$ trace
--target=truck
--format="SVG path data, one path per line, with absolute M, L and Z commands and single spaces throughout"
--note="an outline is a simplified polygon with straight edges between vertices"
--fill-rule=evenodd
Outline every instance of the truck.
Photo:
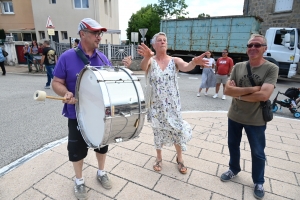
M 172 56 L 180 57 L 184 60 L 188 62 L 194 57 L 206 51 L 212 51 L 215 59 L 222 56 L 222 50 L 227 49 L 231 58 L 232 58 L 235 63 L 249 60 L 246 52 L 247 44 L 251 34 L 259 34 L 260 26 L 263 19 L 257 16 L 245 16 L 237 15 L 235 16 L 222 16 L 206 18 L 196 18 L 174 19 L 161 20 L 160 25 L 160 31 L 166 33 L 167 37 L 168 47 L 167 53 Z M 299 36 L 300 29 L 295 28 L 275 27 L 267 29 L 265 36 L 267 40 L 267 49 L 264 54 L 264 58 L 275 64 L 279 67 L 279 76 L 291 78 L 292 76 L 296 75 L 300 56 L 300 34 Z M 195 69 L 188 73 L 201 73 L 200 67 L 196 67 Z

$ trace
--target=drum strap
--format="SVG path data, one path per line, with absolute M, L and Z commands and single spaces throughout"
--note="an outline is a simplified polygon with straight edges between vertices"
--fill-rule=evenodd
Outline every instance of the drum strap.
M 85 66 L 86 65 L 89 65 L 90 63 L 90 62 L 86 57 L 82 51 L 82 50 L 77 47 L 75 48 L 74 49 L 76 53 L 80 58 L 83 62 Z

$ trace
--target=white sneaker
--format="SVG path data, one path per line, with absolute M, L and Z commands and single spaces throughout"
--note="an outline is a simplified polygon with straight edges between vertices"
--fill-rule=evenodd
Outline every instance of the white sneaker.
M 205 97 L 206 96 L 209 94 L 205 93 Z
M 216 94 L 212 97 L 214 98 L 218 98 L 218 94 Z
M 222 98 L 222 100 L 225 100 L 226 99 L 226 95 L 223 95 Z
M 197 93 L 197 97 L 200 97 L 200 93 Z

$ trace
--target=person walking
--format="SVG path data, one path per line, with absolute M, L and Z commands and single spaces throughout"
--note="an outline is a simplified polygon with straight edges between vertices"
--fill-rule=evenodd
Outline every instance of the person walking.
M 210 87 L 215 87 L 216 85 L 216 78 L 213 70 L 215 67 L 215 61 L 214 59 L 211 51 L 208 51 L 206 55 L 206 58 L 209 62 L 207 66 L 200 66 L 203 68 L 202 75 L 202 81 L 199 90 L 197 94 L 197 97 L 200 97 L 202 89 L 202 88 L 206 88 L 205 95 L 206 97 L 207 95 L 207 93 Z
M 65 103 L 62 114 L 68 118 L 68 128 L 69 132 L 68 137 L 68 151 L 69 159 L 73 164 L 75 175 L 74 193 L 76 198 L 81 199 L 86 199 L 88 196 L 82 172 L 84 159 L 87 155 L 88 151 L 88 146 L 83 138 L 79 129 L 77 128 L 78 124 L 76 116 L 75 105 L 76 101 L 75 96 L 75 91 L 77 76 L 84 67 L 85 65 L 81 59 L 77 54 L 74 48 L 71 48 L 61 55 L 53 72 L 54 76 L 52 83 L 52 87 L 55 93 L 67 99 L 62 102 Z M 90 18 L 84 18 L 79 22 L 78 29 L 78 33 L 80 37 L 78 48 L 86 57 L 89 61 L 91 66 L 111 66 L 111 64 L 106 56 L 98 50 L 98 46 L 101 40 L 102 34 L 108 30 L 103 27 L 96 21 Z M 98 169 L 96 173 L 96 178 L 105 189 L 112 189 L 112 184 L 107 174 L 104 169 L 106 158 L 106 154 L 108 150 L 108 144 L 98 149 L 94 149 L 98 163 Z M 128 67 L 131 63 L 131 58 L 130 56 L 123 59 L 124 65 Z
M 167 37 L 165 33 L 159 32 L 152 37 L 152 46 L 156 53 L 156 55 L 143 43 L 138 46 L 138 53 L 144 57 L 141 62 L 141 69 L 145 71 L 152 87 L 152 94 L 150 100 L 151 104 L 148 115 L 148 120 L 151 124 L 154 136 L 154 143 L 156 151 L 156 160 L 153 166 L 154 171 L 162 171 L 162 149 L 163 145 L 170 146 L 174 145 L 177 153 L 176 160 L 179 173 L 186 174 L 188 170 L 183 161 L 182 151 L 186 151 L 186 145 L 192 136 L 192 130 L 189 124 L 181 118 L 181 105 L 177 77 L 178 70 L 185 72 L 189 71 L 195 68 L 196 65 L 207 65 L 208 61 L 204 59 L 205 53 L 198 56 L 188 63 L 177 57 L 172 57 L 167 55 Z
M 266 128 L 266 123 L 263 118 L 262 109 L 260 103 L 262 101 L 267 101 L 274 90 L 278 76 L 278 66 L 264 59 L 263 55 L 267 48 L 267 42 L 264 36 L 257 34 L 252 34 L 247 45 L 247 52 L 249 59 L 249 61 L 237 63 L 234 67 L 230 78 L 226 84 L 224 93 L 232 97 L 232 102 L 228 112 L 228 145 L 230 157 L 229 164 L 229 170 L 221 175 L 221 181 L 228 181 L 234 178 L 241 171 L 240 162 L 240 146 L 243 130 L 245 130 L 251 150 L 252 164 L 252 178 L 254 185 L 253 193 L 256 198 L 261 199 L 264 197 L 264 190 L 263 185 L 265 181 L 264 178 L 266 157 L 264 151 L 266 144 L 265 132 Z M 249 63 L 252 74 L 252 78 L 256 86 L 252 86 L 248 76 L 247 63 Z
M 41 65 L 45 64 L 46 69 L 47 73 L 47 80 L 46 84 L 44 88 L 46 89 L 50 89 L 51 80 L 53 79 L 53 72 L 55 65 L 57 61 L 57 56 L 55 50 L 51 47 L 50 46 L 50 42 L 49 40 L 45 40 L 44 43 L 43 54 L 41 60 Z
M 216 85 L 215 92 L 216 92 L 213 98 L 218 98 L 218 93 L 220 88 L 221 82 L 223 86 L 223 91 L 222 100 L 224 100 L 226 99 L 226 95 L 224 93 L 225 85 L 228 79 L 228 77 L 231 73 L 233 65 L 234 65 L 233 62 L 232 58 L 228 57 L 228 50 L 226 49 L 225 48 L 222 52 L 222 57 L 218 58 L 216 65 L 215 71 L 216 77 Z
M 6 74 L 6 70 L 4 64 L 4 62 L 6 58 L 4 57 L 7 57 L 3 55 L 6 54 L 3 52 L 5 52 L 0 46 L 0 66 L 2 70 L 2 75 L 5 76 Z

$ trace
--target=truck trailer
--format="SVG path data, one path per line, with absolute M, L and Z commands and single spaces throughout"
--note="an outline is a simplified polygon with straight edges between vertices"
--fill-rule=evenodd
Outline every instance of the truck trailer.
M 180 57 L 186 61 L 190 61 L 194 57 L 208 50 L 212 51 L 215 59 L 221 57 L 224 49 L 228 49 L 229 55 L 235 63 L 249 60 L 246 52 L 247 44 L 251 34 L 259 34 L 260 25 L 263 20 L 259 17 L 255 16 L 236 16 L 225 16 L 205 18 L 198 18 L 176 19 L 162 20 L 160 24 L 160 31 L 166 33 L 168 40 L 168 54 L 172 56 Z M 295 28 L 274 27 L 267 30 L 265 36 L 267 40 L 267 50 L 264 55 L 265 59 L 279 66 L 279 76 L 291 78 L 292 76 L 296 75 L 298 63 L 300 58 L 299 29 Z M 201 73 L 200 67 L 197 67 L 189 73 Z

